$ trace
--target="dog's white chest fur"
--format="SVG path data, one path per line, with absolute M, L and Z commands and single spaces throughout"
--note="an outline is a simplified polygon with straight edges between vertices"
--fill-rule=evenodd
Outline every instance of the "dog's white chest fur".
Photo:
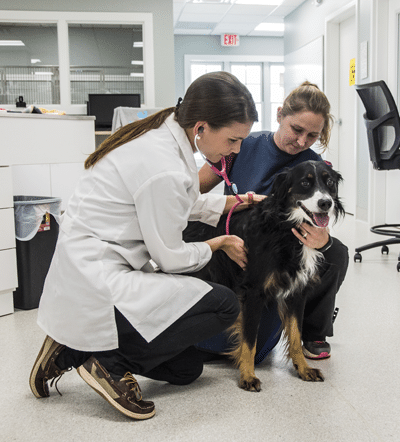
M 318 250 L 303 245 L 302 249 L 301 266 L 301 270 L 297 272 L 297 278 L 305 278 L 305 284 L 311 278 L 313 277 L 316 272 L 318 263 L 323 257 L 322 253 L 317 251 Z
M 295 278 L 293 279 L 291 287 L 287 290 L 283 290 L 278 294 L 278 298 L 284 300 L 293 293 L 303 290 L 308 283 L 310 279 L 314 276 L 317 270 L 318 263 L 323 257 L 322 253 L 314 249 L 305 246 L 302 247 L 300 262 L 300 267 L 296 274 Z

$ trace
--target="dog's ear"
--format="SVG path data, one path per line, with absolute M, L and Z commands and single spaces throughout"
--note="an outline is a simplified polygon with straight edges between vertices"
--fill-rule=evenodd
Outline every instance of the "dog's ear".
M 291 170 L 287 168 L 282 171 L 281 173 L 277 174 L 274 180 L 270 196 L 278 201 L 283 201 L 287 195 L 290 191 L 292 184 L 292 175 Z
M 345 210 L 341 200 L 338 195 L 338 188 L 340 183 L 343 182 L 343 178 L 341 174 L 337 171 L 333 169 L 331 169 L 331 173 L 333 174 L 333 177 L 336 181 L 336 187 L 335 208 L 335 218 L 334 225 L 338 220 L 338 219 L 345 216 Z
M 337 195 L 339 191 L 339 186 L 343 181 L 344 180 L 341 174 L 337 171 L 333 169 L 331 169 L 332 178 L 336 181 L 336 191 Z
M 342 183 L 344 179 L 343 180 L 343 176 L 337 171 L 334 171 L 336 174 L 338 184 Z

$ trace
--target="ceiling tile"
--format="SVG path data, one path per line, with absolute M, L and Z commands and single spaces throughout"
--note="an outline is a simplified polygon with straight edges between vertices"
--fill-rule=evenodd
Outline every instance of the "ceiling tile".
M 205 11 L 210 14 L 224 15 L 231 8 L 231 4 L 210 4 L 190 3 L 186 3 L 184 7 L 184 12 L 190 14 L 195 14 L 202 13 Z
M 186 22 L 212 22 L 216 23 L 219 22 L 222 17 L 218 17 L 213 14 L 206 13 L 198 14 L 188 14 L 184 12 L 180 15 L 179 21 Z
M 238 15 L 234 14 L 235 15 L 228 14 L 219 22 L 220 24 L 233 23 L 245 23 L 252 24 L 255 26 L 260 23 L 263 22 L 263 16 L 255 15 L 246 15 L 245 18 L 242 15 Z
M 216 24 L 215 23 L 207 22 L 187 22 L 179 21 L 176 26 L 176 29 L 207 29 L 212 30 L 214 29 Z
M 277 6 L 269 6 L 247 5 L 233 5 L 229 11 L 229 14 L 246 15 L 268 15 L 277 8 L 275 7 Z
M 203 35 L 226 33 L 237 33 L 241 35 L 255 35 L 262 36 L 267 35 L 278 36 L 282 36 L 284 33 L 265 31 L 254 31 L 254 29 L 260 22 L 283 22 L 283 18 L 290 13 L 306 0 L 284 0 L 280 6 L 238 5 L 227 3 L 222 4 L 214 3 L 195 3 L 184 0 L 173 0 L 174 12 L 174 25 L 175 33 Z M 213 25 L 217 26 L 212 32 Z
M 305 2 L 305 0 L 284 0 L 282 4 L 282 6 L 290 6 L 296 8 L 301 5 L 301 4 Z

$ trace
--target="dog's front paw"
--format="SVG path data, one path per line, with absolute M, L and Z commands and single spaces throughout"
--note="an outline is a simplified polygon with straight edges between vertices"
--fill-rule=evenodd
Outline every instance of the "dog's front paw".
M 241 377 L 241 378 L 239 382 L 239 387 L 247 391 L 260 392 L 261 390 L 261 382 L 258 378 L 254 376 L 255 377 L 245 377 L 247 378 Z
M 303 370 L 299 371 L 298 371 L 301 378 L 305 381 L 318 382 L 322 382 L 324 381 L 324 377 L 321 371 L 318 369 L 308 367 Z

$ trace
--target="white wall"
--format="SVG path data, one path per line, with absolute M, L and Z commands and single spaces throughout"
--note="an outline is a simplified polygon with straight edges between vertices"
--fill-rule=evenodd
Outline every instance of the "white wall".
M 314 0 L 306 0 L 290 14 L 285 17 L 285 25 L 284 48 L 285 55 L 290 53 L 304 46 L 325 33 L 325 18 L 350 2 L 350 0 L 323 0 L 319 6 L 316 6 Z M 361 0 L 367 2 L 370 0 Z
M 316 6 L 314 0 L 306 0 L 302 5 L 285 18 L 285 27 L 284 50 L 286 63 L 286 55 L 294 52 L 322 36 L 326 45 L 326 20 L 339 10 L 353 2 L 349 0 L 324 0 L 320 6 Z M 372 167 L 370 162 L 366 138 L 366 133 L 362 115 L 364 111 L 362 104 L 358 102 L 356 135 L 357 143 L 357 183 L 357 192 L 356 201 L 358 217 L 372 223 L 373 221 L 369 208 L 371 198 L 369 182 Z M 373 2 L 383 0 L 356 0 L 357 18 L 357 34 L 358 56 L 360 43 L 368 40 L 370 50 L 368 76 L 361 81 L 358 71 L 356 69 L 356 83 L 367 83 L 375 80 L 372 76 L 373 61 L 371 55 L 372 40 Z M 329 52 L 325 55 L 329 58 Z
M 185 74 L 184 57 L 186 54 L 197 55 L 211 55 L 215 56 L 220 55 L 224 57 L 229 56 L 283 56 L 283 38 L 279 37 L 250 37 L 240 36 L 240 45 L 237 47 L 223 47 L 221 44 L 221 36 L 215 36 L 175 35 L 174 39 L 175 43 L 175 83 L 176 97 L 183 97 L 185 92 Z

